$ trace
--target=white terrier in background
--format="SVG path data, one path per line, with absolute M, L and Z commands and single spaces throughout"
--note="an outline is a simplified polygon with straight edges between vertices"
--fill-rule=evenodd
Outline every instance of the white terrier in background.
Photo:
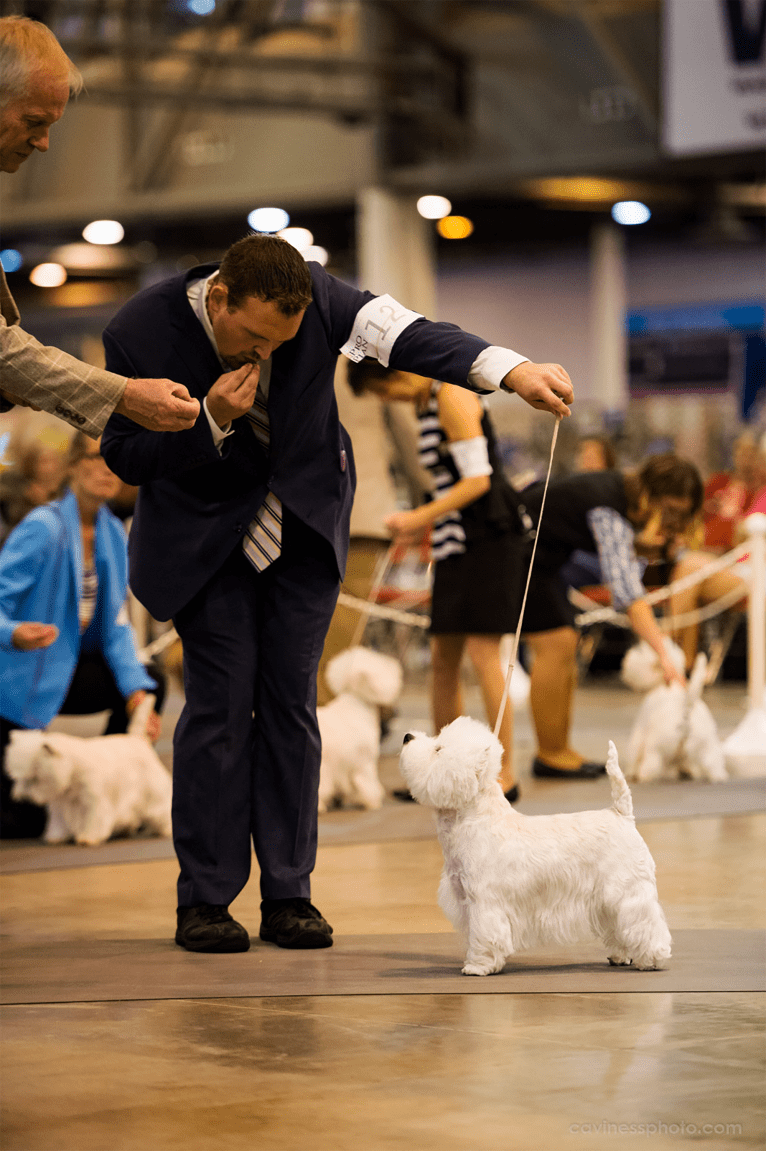
M 78 844 L 91 846 L 101 844 L 116 834 L 134 833 L 144 827 L 161 836 L 171 835 L 171 777 L 146 736 L 147 723 L 156 698 L 149 694 L 135 710 L 127 733 L 89 738 L 36 730 L 13 730 L 5 753 L 5 770 L 13 781 L 12 798 L 26 800 L 48 808 L 48 820 L 43 839 L 49 843 L 61 843 L 73 839 Z
M 325 675 L 329 687 L 336 697 L 328 704 L 317 709 L 322 748 L 319 793 L 319 811 L 324 812 L 335 803 L 356 804 L 367 810 L 379 809 L 385 793 L 378 776 L 378 763 L 380 748 L 380 706 L 393 706 L 399 695 L 402 684 L 402 668 L 396 659 L 362 647 L 353 647 L 340 652 L 327 665 Z
M 618 764 L 616 748 L 610 741 L 607 765 L 614 803 L 610 809 L 527 818 L 508 804 L 497 781 L 501 763 L 502 745 L 485 725 L 467 717 L 459 717 L 433 738 L 418 732 L 406 735 L 399 766 L 417 802 L 437 808 L 437 831 L 444 858 L 438 905 L 468 942 L 463 975 L 487 975 L 501 971 L 509 955 L 540 945 L 563 944 L 594 936 L 604 941 L 610 963 L 646 970 L 663 967 L 671 955 L 671 938 L 658 898 L 653 859 L 634 822 L 630 792 Z
M 712 713 L 701 697 L 707 670 L 707 660 L 703 653 L 698 654 L 686 689 L 676 683 L 666 686 L 656 653 L 644 640 L 626 652 L 621 673 L 624 682 L 634 690 L 648 692 L 639 710 L 629 741 L 627 778 L 635 781 L 646 782 L 664 779 L 688 778 L 712 781 L 728 780 L 724 753 Z M 679 670 L 683 670 L 683 654 L 675 644 L 670 644 L 671 655 Z

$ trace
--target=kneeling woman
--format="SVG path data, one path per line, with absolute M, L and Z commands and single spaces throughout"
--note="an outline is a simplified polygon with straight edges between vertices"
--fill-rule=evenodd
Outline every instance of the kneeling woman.
M 610 588 L 613 608 L 626 613 L 635 635 L 648 642 L 658 655 L 666 682 L 685 682 L 670 658 L 662 632 L 644 595 L 641 566 L 635 548 L 653 552 L 683 533 L 702 505 L 703 484 L 695 466 L 671 453 L 649 457 L 637 471 L 624 474 L 618 470 L 582 473 L 551 481 L 540 523 L 543 483 L 536 483 L 518 495 L 538 530 L 538 548 L 523 624 L 523 634 L 533 653 L 530 692 L 530 703 L 539 746 L 531 771 L 541 778 L 587 778 L 604 773 L 605 765 L 589 762 L 570 746 L 571 711 L 576 680 L 577 612 L 569 599 L 562 570 L 575 550 L 597 554 L 604 583 Z
M 31 512 L 9 535 L 0 554 L 0 761 L 13 728 L 43 728 L 58 714 L 87 714 L 112 709 L 107 734 L 125 732 L 130 714 L 149 691 L 162 694 L 139 660 L 124 605 L 127 591 L 127 548 L 123 526 L 103 504 L 117 493 L 119 481 L 100 455 L 100 445 L 76 432 L 68 457 L 68 486 L 62 497 Z M 0 835 L 5 838 L 34 837 L 43 833 L 46 811 L 30 803 L 17 803 L 10 799 L 11 782 L 3 771 Z M 150 739 L 159 736 L 159 717 L 155 711 L 148 726 Z
M 348 381 L 357 396 L 369 391 L 386 400 L 402 400 L 414 403 L 420 420 L 420 462 L 434 477 L 434 499 L 413 510 L 394 513 L 385 520 L 396 542 L 414 542 L 430 527 L 434 568 L 431 611 L 432 715 L 436 732 L 463 713 L 459 669 L 464 652 L 470 657 L 478 676 L 488 722 L 494 727 L 506 681 L 499 652 L 502 635 L 515 631 L 525 573 L 523 531 L 517 508 L 517 499 L 496 458 L 492 425 L 479 397 L 466 389 L 409 373 L 390 370 L 371 359 L 348 365 Z M 519 794 L 513 771 L 512 708 L 506 706 L 499 734 L 504 753 L 500 781 L 509 803 L 515 802 Z

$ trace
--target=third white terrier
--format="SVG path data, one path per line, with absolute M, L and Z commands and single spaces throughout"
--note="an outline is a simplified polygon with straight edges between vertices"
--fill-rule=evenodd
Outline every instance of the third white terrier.
M 720 781 L 728 779 L 724 753 L 712 713 L 701 697 L 707 670 L 707 662 L 704 653 L 698 653 L 686 690 L 678 683 L 666 685 L 656 655 L 651 647 L 643 641 L 626 652 L 621 674 L 624 681 L 635 690 L 647 692 L 639 710 L 629 740 L 627 778 L 640 782 L 684 778 Z M 676 645 L 670 645 L 673 658 L 684 658 Z
M 437 808 L 437 832 L 445 861 L 439 891 L 439 906 L 468 941 L 463 975 L 485 975 L 500 972 L 509 956 L 538 945 L 562 944 L 593 936 L 603 940 L 610 963 L 652 970 L 664 966 L 671 955 L 671 937 L 658 899 L 653 858 L 634 823 L 631 795 L 618 764 L 616 748 L 610 741 L 607 765 L 614 803 L 608 809 L 527 818 L 508 804 L 497 781 L 503 749 L 487 726 L 467 717 L 459 717 L 433 738 L 420 733 L 407 734 L 399 763 L 416 801 Z

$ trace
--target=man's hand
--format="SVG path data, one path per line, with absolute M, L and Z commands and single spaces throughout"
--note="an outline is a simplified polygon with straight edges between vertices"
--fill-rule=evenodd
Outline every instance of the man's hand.
M 199 415 L 200 407 L 199 402 L 191 397 L 186 387 L 167 379 L 128 379 L 122 399 L 114 410 L 151 431 L 183 431 L 193 427 Z
M 27 400 L 20 397 L 6 390 L 0 390 L 0 397 L 14 405 L 28 408 L 34 411 L 41 411 L 42 409 L 34 405 Z
M 568 416 L 572 413 L 567 405 L 573 402 L 574 394 L 569 374 L 558 364 L 537 364 L 526 361 L 510 371 L 504 378 L 502 382 L 505 387 L 515 392 L 526 402 L 537 409 L 549 411 L 559 416 Z
M 245 414 L 253 404 L 260 376 L 260 365 L 246 364 L 241 367 L 218 378 L 207 393 L 206 399 L 208 411 L 219 427 L 223 429 L 233 420 Z
M 55 625 L 32 622 L 26 622 L 18 625 L 12 633 L 12 643 L 15 648 L 22 651 L 31 651 L 48 647 L 58 638 L 59 630 Z

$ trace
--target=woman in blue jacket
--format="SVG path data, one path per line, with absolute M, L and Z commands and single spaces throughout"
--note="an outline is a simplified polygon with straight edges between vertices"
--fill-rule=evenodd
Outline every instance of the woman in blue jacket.
M 90 713 L 112 709 L 107 733 L 125 732 L 129 716 L 148 691 L 157 691 L 157 685 L 138 659 L 125 607 L 127 587 L 127 548 L 123 526 L 104 504 L 116 495 L 120 482 L 100 455 L 100 444 L 77 432 L 68 453 L 68 485 L 61 498 L 35 509 L 10 533 L 0 554 L 0 758 L 13 728 L 42 729 L 59 713 Z M 45 809 L 10 800 L 10 780 L 2 773 L 2 838 L 41 835 L 45 824 Z M 159 733 L 159 718 L 154 712 L 148 733 L 154 739 Z

